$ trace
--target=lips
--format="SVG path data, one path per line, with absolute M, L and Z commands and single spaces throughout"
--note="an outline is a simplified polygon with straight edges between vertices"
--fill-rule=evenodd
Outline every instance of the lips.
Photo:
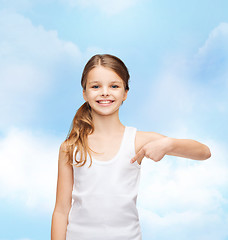
M 98 101 L 96 101 L 100 106 L 107 107 L 113 104 L 112 103 L 114 102 L 114 100 L 106 100 L 106 101 L 103 100 L 98 100 Z M 106 102 L 107 101 L 107 102 Z
M 99 100 L 96 102 L 101 103 L 111 103 L 115 101 L 113 100 Z

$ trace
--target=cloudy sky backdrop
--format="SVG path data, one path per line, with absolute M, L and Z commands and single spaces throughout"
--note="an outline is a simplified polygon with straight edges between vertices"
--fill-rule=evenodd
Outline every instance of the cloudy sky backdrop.
M 84 103 L 80 81 L 83 67 L 92 55 L 99 53 L 109 53 L 120 57 L 128 67 L 131 77 L 128 98 L 120 108 L 120 120 L 125 125 L 134 126 L 141 131 L 154 131 L 171 137 L 194 139 L 208 145 L 213 156 L 205 162 L 171 156 L 166 156 L 158 163 L 144 157 L 142 165 L 140 186 L 137 204 L 143 233 L 143 240 L 157 239 L 162 240 L 228 240 L 228 147 L 228 129 L 227 125 L 228 113 L 228 2 L 224 0 L 203 0 L 199 1 L 137 0 L 64 0 L 0 0 L 0 162 L 0 240 L 50 240 L 51 219 L 55 201 L 58 153 L 60 144 L 66 137 L 77 109 Z

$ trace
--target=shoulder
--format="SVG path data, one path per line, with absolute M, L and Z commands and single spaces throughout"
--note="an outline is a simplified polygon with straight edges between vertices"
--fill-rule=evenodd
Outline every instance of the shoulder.
M 60 145 L 59 150 L 59 161 L 62 162 L 62 161 L 65 162 L 69 162 L 69 159 L 70 149 L 69 145 L 67 141 L 63 141 Z
M 168 137 L 166 136 L 155 132 L 139 131 L 137 129 L 136 133 L 135 142 L 135 147 L 136 153 L 147 143 L 151 141 L 153 141 L 164 137 Z
M 60 152 L 68 152 L 68 148 L 69 150 L 67 141 L 65 141 L 61 143 L 59 149 Z

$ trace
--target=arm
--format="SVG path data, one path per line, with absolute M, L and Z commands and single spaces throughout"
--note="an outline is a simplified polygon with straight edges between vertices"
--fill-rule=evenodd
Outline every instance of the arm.
M 211 153 L 209 148 L 206 145 L 194 140 L 190 139 L 183 139 L 169 138 L 167 137 L 166 141 L 167 151 L 166 155 L 170 155 L 182 157 L 197 160 L 205 160 L 211 157 Z
M 171 138 L 161 134 L 153 132 L 145 132 L 139 131 L 136 143 L 137 148 L 136 155 L 132 159 L 132 163 L 138 159 L 139 159 L 141 163 L 144 156 L 153 160 L 156 162 L 161 160 L 165 155 L 170 155 L 182 157 L 191 159 L 200 160 L 204 160 L 210 158 L 211 155 L 210 150 L 206 145 L 191 139 L 181 139 Z
M 66 163 L 67 159 L 67 154 L 63 151 L 66 151 L 66 148 L 65 143 L 62 143 L 59 150 L 58 167 L 57 192 L 56 190 L 56 201 L 55 206 L 52 217 L 51 232 L 51 240 L 65 240 L 66 238 L 66 230 L 68 222 L 68 216 L 71 206 L 72 197 L 73 181 L 73 170 L 72 166 Z

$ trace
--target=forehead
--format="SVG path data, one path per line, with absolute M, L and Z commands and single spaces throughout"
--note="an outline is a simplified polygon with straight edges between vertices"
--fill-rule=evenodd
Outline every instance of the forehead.
M 105 67 L 101 66 L 97 66 L 91 70 L 90 71 L 87 76 L 87 81 L 88 83 L 97 82 L 108 82 L 106 81 L 113 82 L 122 83 L 123 81 L 112 69 Z

